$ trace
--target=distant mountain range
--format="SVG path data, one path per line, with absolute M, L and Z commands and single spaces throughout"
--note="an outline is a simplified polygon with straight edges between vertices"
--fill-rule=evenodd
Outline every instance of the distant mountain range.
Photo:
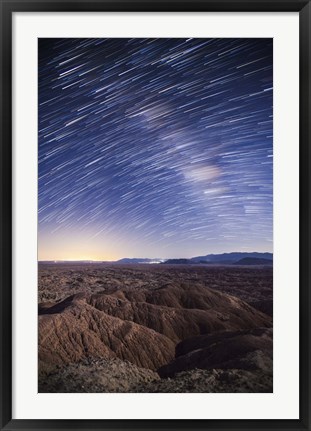
M 103 261 L 101 262 L 88 260 L 74 261 L 57 260 L 53 261 L 40 261 L 40 263 L 65 263 L 63 264 L 80 263 L 84 264 L 87 263 L 103 263 L 126 264 L 203 264 L 216 264 L 229 265 L 233 264 L 238 265 L 273 265 L 273 254 L 268 252 L 264 253 L 254 252 L 249 253 L 247 252 L 231 252 L 233 253 L 211 254 L 189 258 L 164 259 L 158 258 L 125 258 L 115 261 Z
M 273 261 L 272 259 L 260 258 L 247 257 L 243 258 L 234 263 L 236 265 L 273 265 Z
M 239 252 L 234 252 L 232 253 L 215 254 L 211 254 L 204 256 L 199 256 L 191 258 L 163 259 L 155 258 L 157 259 L 139 258 L 124 258 L 117 261 L 114 263 L 127 264 L 159 263 L 164 264 L 220 264 L 261 265 L 273 265 L 273 253 L 265 253 L 253 252 L 249 253 Z
M 215 263 L 232 264 L 245 259 L 253 259 L 254 264 L 256 262 L 260 264 L 258 260 L 263 259 L 273 262 L 273 253 L 245 252 L 233 252 L 231 253 L 215 254 L 211 254 L 204 256 L 200 256 L 189 259 L 193 262 L 208 263 Z

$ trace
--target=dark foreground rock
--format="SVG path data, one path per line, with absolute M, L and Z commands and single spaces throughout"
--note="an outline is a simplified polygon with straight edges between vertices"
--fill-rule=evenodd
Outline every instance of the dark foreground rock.
M 197 369 L 176 374 L 174 378 L 167 378 L 150 382 L 144 385 L 140 384 L 131 388 L 131 392 L 154 393 L 244 393 L 269 393 L 273 392 L 273 380 L 272 375 L 261 371 L 255 371 L 253 372 L 244 370 L 232 369 L 225 370 L 219 369 L 204 370 L 198 369 Z
M 111 360 L 86 361 L 55 368 L 49 372 L 39 375 L 39 392 L 44 393 L 118 393 L 122 392 L 143 393 L 260 393 L 273 392 L 272 375 L 261 371 L 250 371 L 234 369 L 225 370 L 219 369 L 203 370 L 199 369 L 178 373 L 172 378 L 161 379 L 157 373 L 147 369 L 140 368 L 129 362 L 115 359 Z
M 143 385 L 144 386 L 149 383 L 160 379 L 159 375 L 151 370 L 137 367 L 137 366 L 127 361 L 122 361 L 118 358 L 107 360 L 86 360 L 65 366 L 61 366 L 55 367 L 48 372 L 42 372 L 39 376 L 39 392 L 44 393 L 52 392 L 63 393 L 90 393 L 123 392 L 129 392 L 133 386 Z
M 219 368 L 223 369 L 260 370 L 272 375 L 272 354 L 273 350 L 272 345 L 272 329 L 260 328 L 247 330 L 230 332 L 228 331 L 207 335 L 202 335 L 185 340 L 176 346 L 176 358 L 170 363 L 161 367 L 158 371 L 161 377 L 171 377 L 179 372 L 197 368 L 202 369 L 210 369 Z

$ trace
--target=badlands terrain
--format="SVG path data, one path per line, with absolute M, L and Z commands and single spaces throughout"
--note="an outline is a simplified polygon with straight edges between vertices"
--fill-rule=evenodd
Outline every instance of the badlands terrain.
M 39 263 L 38 298 L 39 346 L 39 392 L 272 392 L 272 324 L 273 272 L 272 265 L 199 265 L 79 263 Z

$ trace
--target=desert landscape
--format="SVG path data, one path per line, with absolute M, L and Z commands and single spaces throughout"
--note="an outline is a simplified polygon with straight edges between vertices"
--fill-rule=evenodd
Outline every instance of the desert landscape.
M 238 392 L 273 392 L 273 38 L 217 38 L 173 37 L 38 38 L 38 388 L 39 392 L 201 393 Z
M 273 270 L 271 265 L 178 264 L 100 263 L 84 263 L 52 262 L 39 264 L 39 392 L 273 392 L 272 352 L 272 326 Z

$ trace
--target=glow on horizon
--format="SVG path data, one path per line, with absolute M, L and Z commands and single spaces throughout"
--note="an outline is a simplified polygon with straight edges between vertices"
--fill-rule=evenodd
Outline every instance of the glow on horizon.
M 130 240 L 127 244 L 125 242 L 117 246 L 112 243 L 104 245 L 102 240 L 92 241 L 88 239 L 81 243 L 78 236 L 69 238 L 66 236 L 57 235 L 52 239 L 48 236 L 43 235 L 39 236 L 38 261 L 115 261 L 124 258 L 140 258 L 159 259 L 182 258 L 189 258 L 211 254 L 218 254 L 234 252 L 273 252 L 272 245 L 267 246 L 267 241 L 258 242 L 256 246 L 254 245 L 245 246 L 239 245 L 231 245 L 227 247 L 221 246 L 216 247 L 209 245 L 192 248 L 188 248 L 176 245 L 168 251 L 165 247 L 153 247 L 153 245 L 141 247 L 140 243 L 136 245 Z M 106 251 L 109 247 L 110 252 Z

